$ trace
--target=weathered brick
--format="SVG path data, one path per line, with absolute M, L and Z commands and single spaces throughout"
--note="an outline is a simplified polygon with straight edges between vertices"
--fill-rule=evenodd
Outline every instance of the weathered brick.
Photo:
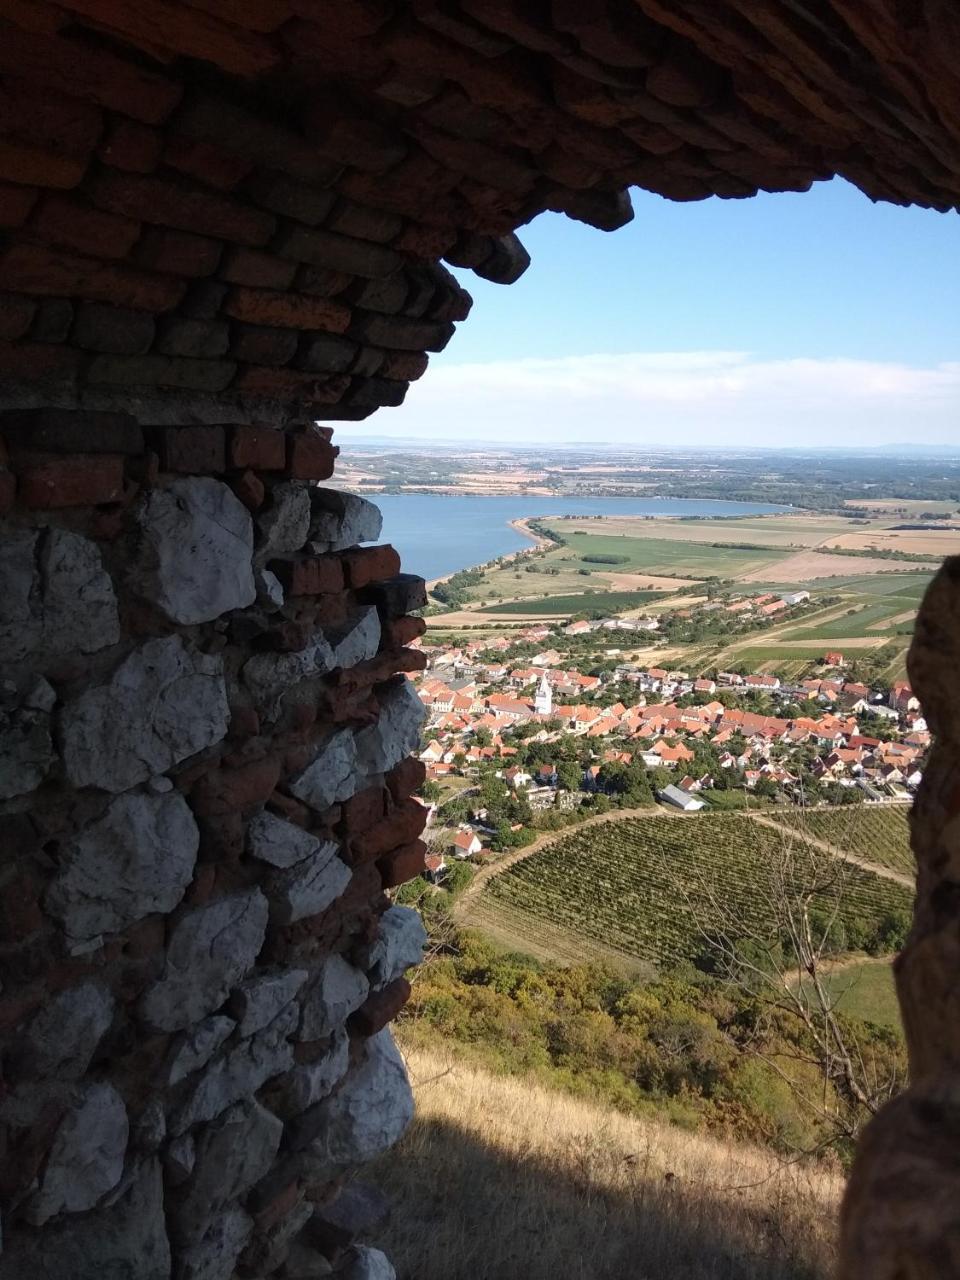
M 304 182 L 322 184 L 337 174 L 311 141 L 226 99 L 207 95 L 199 95 L 184 106 L 178 114 L 176 126 L 180 133 L 234 152 L 266 168 L 276 168 Z M 215 56 L 211 61 L 220 62 Z
M 339 201 L 327 219 L 325 225 L 327 229 L 360 239 L 386 244 L 395 239 L 403 228 L 403 219 L 398 215 L 369 206 L 361 205 L 344 198 Z
M 26 220 L 36 202 L 39 192 L 37 188 L 0 183 L 0 227 L 20 227 Z
M 236 389 L 249 394 L 286 398 L 299 397 L 305 410 L 309 407 L 337 405 L 343 398 L 349 387 L 350 379 L 345 375 L 326 377 L 284 368 L 279 369 L 249 366 L 238 376 Z
M 296 288 L 299 292 L 313 296 L 326 298 L 337 297 L 344 293 L 355 278 L 348 273 L 326 269 L 303 266 L 296 277 Z
M 42 379 L 50 383 L 59 383 L 72 386 L 76 378 L 80 364 L 80 353 L 62 346 L 20 341 L 16 342 L 0 342 L 0 373 L 10 382 L 30 383 Z
M 387 353 L 378 348 L 370 347 L 361 347 L 351 370 L 352 375 L 356 378 L 369 378 L 376 374 L 383 364 Z
M 456 232 L 443 228 L 410 224 L 405 227 L 394 243 L 394 247 L 412 256 L 432 261 L 445 255 L 455 242 Z
M 373 992 L 359 1009 L 350 1018 L 350 1026 L 362 1035 L 369 1037 L 380 1031 L 397 1016 L 410 997 L 412 989 L 408 980 L 402 976 L 396 979 L 380 990 Z
M 280 778 L 281 765 L 278 757 L 270 756 L 235 767 L 215 770 L 201 778 L 191 791 L 190 805 L 199 816 L 210 817 L 247 810 L 265 803 L 271 796 Z
M 289 287 L 297 271 L 297 265 L 269 253 L 245 249 L 234 249 L 229 251 L 220 270 L 220 277 L 230 283 L 283 291 Z
M 121 457 L 106 455 L 97 457 L 87 456 L 75 456 L 68 458 L 41 458 L 18 469 L 20 501 L 27 507 L 38 509 L 56 509 L 68 507 L 93 505 L 120 501 L 123 493 L 123 462 Z
M 413 757 L 406 757 L 386 775 L 386 784 L 394 800 L 399 801 L 413 794 L 420 789 L 426 779 L 426 765 L 421 761 Z
M 163 470 L 189 474 L 207 474 L 220 473 L 225 470 L 225 432 L 223 426 L 207 426 L 194 425 L 182 427 L 165 426 L 153 430 Z
M 409 384 L 388 379 L 374 377 L 358 378 L 354 380 L 346 400 L 351 406 L 367 407 L 371 410 L 382 407 L 396 407 L 403 403 Z
M 289 596 L 317 595 L 341 592 L 344 587 L 343 570 L 338 557 L 326 556 L 280 558 L 270 561 L 268 568 L 277 576 Z
M 279 254 L 292 260 L 368 278 L 378 278 L 395 272 L 402 264 L 402 257 L 392 250 L 376 244 L 320 229 L 311 229 L 291 225 L 279 232 L 274 247 Z
M 391 349 L 418 352 L 443 350 L 454 333 L 454 325 L 449 322 L 432 322 L 415 320 L 400 316 L 357 313 L 352 327 L 369 343 Z
M 364 588 L 360 595 L 362 602 L 375 604 L 382 619 L 397 618 L 401 617 L 427 605 L 427 597 L 425 583 L 421 577 L 415 575 L 401 573 L 387 580 L 376 583 Z
M 251 469 L 229 480 L 230 486 L 237 497 L 250 512 L 255 512 L 262 506 L 265 499 L 265 487 L 261 479 Z
M 88 157 L 100 137 L 103 125 L 102 112 L 92 103 L 59 94 L 30 81 L 10 76 L 0 83 L 0 119 L 3 125 L 3 133 L 26 143 L 49 147 L 56 152 L 82 158 Z
M 9 287 L 29 293 L 44 295 L 84 297 L 91 300 L 154 311 L 171 310 L 180 300 L 186 288 L 182 282 L 171 277 L 157 276 L 121 265 L 49 249 L 44 246 L 21 243 L 12 245 L 0 255 L 0 276 Z
M 71 340 L 82 349 L 112 354 L 138 355 L 147 351 L 152 344 L 155 332 L 155 320 L 151 313 L 95 303 L 83 303 L 78 307 Z
M 32 228 L 38 236 L 54 245 L 101 257 L 122 259 L 128 255 L 140 232 L 140 222 L 94 209 L 79 200 L 63 196 L 50 195 L 43 199 L 32 221 Z
M 228 458 L 230 466 L 238 468 L 252 468 L 258 471 L 280 471 L 284 469 L 286 458 L 286 438 L 280 430 L 249 425 L 240 425 L 229 428 Z
M 199 319 L 214 319 L 219 315 L 223 307 L 227 292 L 227 286 L 212 280 L 203 280 L 190 285 L 179 308 L 180 313 Z
M 98 155 L 105 164 L 129 172 L 150 173 L 158 166 L 162 147 L 162 134 L 157 130 L 129 120 L 117 119 L 112 122 L 105 139 L 99 148 Z
M 69 156 L 53 150 L 18 142 L 7 138 L 0 138 L 0 180 L 42 187 L 67 190 L 77 187 L 84 177 L 87 165 L 86 157 Z
M 330 444 L 328 440 L 313 432 L 307 432 L 297 435 L 287 436 L 287 469 L 291 478 L 309 480 L 327 480 L 333 473 L 335 459 L 339 452 L 338 448 Z
M 422 873 L 425 866 L 426 845 L 420 839 L 409 845 L 401 848 L 378 860 L 377 865 L 383 886 L 386 889 L 398 886 Z
M 418 379 L 426 372 L 429 362 L 429 358 L 426 353 L 387 352 L 381 366 L 381 372 L 385 378 L 408 382 Z
M 133 356 L 129 357 L 102 355 L 93 360 L 87 372 L 89 382 L 116 385 L 138 385 L 180 387 L 194 390 L 215 392 L 224 390 L 234 376 L 236 366 L 232 362 L 178 358 L 154 355 Z
M 344 552 L 341 557 L 348 585 L 355 589 L 362 588 L 375 581 L 392 577 L 400 571 L 400 557 L 394 548 L 388 544 L 378 546 L 358 548 Z
M 427 809 L 416 800 L 409 798 L 401 801 L 384 820 L 353 837 L 351 847 L 354 860 L 358 862 L 374 860 L 403 845 L 409 844 L 421 834 L 426 823 Z
M 222 190 L 232 190 L 249 172 L 253 164 L 248 159 L 195 139 L 174 135 L 167 139 L 163 154 L 164 163 L 209 185 Z
M 325 219 L 336 199 L 335 192 L 322 187 L 308 186 L 283 173 L 271 171 L 257 173 L 245 186 L 246 193 L 261 207 L 309 226 L 317 226 Z
M 37 309 L 37 303 L 35 299 L 16 294 L 0 293 L 0 339 L 11 340 L 24 336 L 30 328 Z
M 249 364 L 274 367 L 286 365 L 296 353 L 299 340 L 299 334 L 293 330 L 284 330 L 259 326 L 236 325 L 229 354 L 234 359 Z
M 389 276 L 370 281 L 359 281 L 350 288 L 347 295 L 351 301 L 366 310 L 381 312 L 385 314 L 396 314 L 402 311 L 409 294 L 409 285 L 406 273 L 400 270 Z
M 28 450 L 40 453 L 73 453 L 125 455 L 138 455 L 144 451 L 143 431 L 132 416 L 122 413 L 48 408 L 0 412 L 0 432 L 12 451 Z
M 130 174 L 101 173 L 90 184 L 90 196 L 99 207 L 143 221 L 225 239 L 254 247 L 262 246 L 273 236 L 276 219 L 229 198 L 165 178 Z
M 213 359 L 226 354 L 229 342 L 229 330 L 226 322 L 179 317 L 172 317 L 162 321 L 156 343 L 156 350 L 164 354 L 184 357 Z
M 238 286 L 231 289 L 224 305 L 225 312 L 233 318 L 255 324 L 302 329 L 315 329 L 342 334 L 352 319 L 349 309 L 336 303 L 293 293 L 284 293 Z
M 359 349 L 355 343 L 335 335 L 321 334 L 313 337 L 306 342 L 297 360 L 298 367 L 311 372 L 324 373 L 334 373 L 347 372 L 355 362 Z
M 386 622 L 383 626 L 384 638 L 389 646 L 397 648 L 406 646 L 416 639 L 423 635 L 426 630 L 426 622 L 424 618 L 410 615 L 397 618 Z
M 143 265 L 159 271 L 190 277 L 205 277 L 211 275 L 218 268 L 223 248 L 219 241 L 186 232 L 180 232 L 150 227 L 145 229 L 136 248 L 136 259 Z
M 35 84 L 48 86 L 58 92 L 113 109 L 149 124 L 162 123 L 176 105 L 182 93 L 180 86 L 160 75 L 88 43 L 80 43 L 70 38 L 53 38 L 7 26 L 0 47 L 0 72 L 22 77 Z
M 74 306 L 68 299 L 44 299 L 38 302 L 38 308 L 30 332 L 30 337 L 37 342 L 61 343 L 66 340 L 74 321 Z
M 344 831 L 352 837 L 357 836 L 375 826 L 384 818 L 384 788 L 378 784 L 360 790 L 342 804 L 342 822 Z

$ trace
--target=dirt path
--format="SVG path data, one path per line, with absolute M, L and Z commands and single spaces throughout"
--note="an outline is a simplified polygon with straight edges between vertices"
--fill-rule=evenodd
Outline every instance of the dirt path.
M 880 877 L 893 881 L 913 890 L 916 886 L 913 878 L 905 874 L 858 857 L 843 850 L 805 831 L 796 831 L 773 820 L 754 813 L 753 820 L 781 834 L 801 835 L 805 842 L 832 856 L 855 865 Z

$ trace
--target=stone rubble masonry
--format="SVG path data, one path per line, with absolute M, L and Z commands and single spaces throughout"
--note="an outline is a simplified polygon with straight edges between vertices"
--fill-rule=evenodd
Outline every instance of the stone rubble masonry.
M 422 866 L 423 807 L 412 798 L 425 775 L 414 759 L 424 710 L 404 673 L 419 666 L 416 587 L 401 576 L 395 550 L 375 545 L 382 519 L 372 502 L 321 486 L 337 456 L 330 430 L 305 421 L 287 428 L 244 421 L 176 424 L 128 408 L 15 407 L 0 412 L 0 467 L 17 482 L 0 519 L 0 1029 L 5 1085 L 0 1111 L 1 1280 L 29 1274 L 230 1280 L 233 1275 L 279 1275 L 287 1257 L 307 1273 L 386 1274 L 375 1250 L 353 1250 L 354 1231 L 324 1236 L 314 1225 L 318 1204 L 334 1204 L 345 1175 L 396 1141 L 412 1114 L 409 1086 L 386 1027 L 410 994 L 406 974 L 422 957 L 425 934 L 415 911 L 391 905 L 387 890 Z M 135 176 L 157 151 L 135 129 L 110 132 L 104 162 Z M 393 226 L 342 205 L 338 232 L 374 246 Z M 86 312 L 84 334 L 122 332 L 124 317 Z M 168 344 L 206 337 L 182 323 L 163 327 Z M 264 264 L 237 251 L 230 260 L 252 271 Z

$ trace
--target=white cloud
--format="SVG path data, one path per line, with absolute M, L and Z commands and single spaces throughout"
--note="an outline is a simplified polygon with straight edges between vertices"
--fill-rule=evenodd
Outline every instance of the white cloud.
M 919 368 L 895 362 L 803 358 L 764 360 L 743 351 L 697 351 L 656 353 L 598 354 L 551 359 L 530 358 L 471 364 L 439 363 L 411 388 L 403 408 L 381 413 L 355 429 L 370 434 L 554 444 L 570 441 L 648 444 L 777 445 L 865 445 L 896 442 L 960 443 L 960 361 Z

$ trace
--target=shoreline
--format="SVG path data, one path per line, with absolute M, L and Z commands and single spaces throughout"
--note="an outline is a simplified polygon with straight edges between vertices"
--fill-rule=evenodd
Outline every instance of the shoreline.
M 425 585 L 428 593 L 437 585 L 450 579 L 457 573 L 477 569 L 482 569 L 498 560 L 508 563 L 533 551 L 542 550 L 554 545 L 552 540 L 544 538 L 530 530 L 526 522 L 544 517 L 531 516 L 511 519 L 506 522 L 508 526 L 534 543 L 534 547 L 525 547 L 474 565 L 468 565 L 431 580 L 426 581 Z

